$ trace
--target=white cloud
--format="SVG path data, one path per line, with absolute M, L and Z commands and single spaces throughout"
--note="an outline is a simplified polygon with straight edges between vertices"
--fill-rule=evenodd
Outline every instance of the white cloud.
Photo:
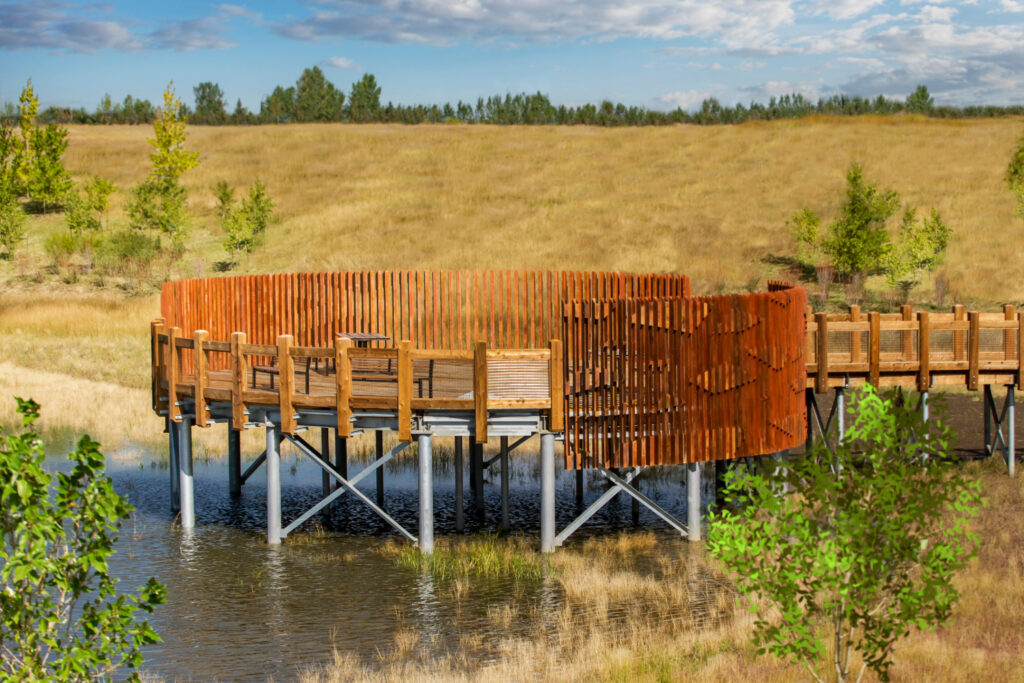
M 940 7 L 933 5 L 923 7 L 918 16 L 921 21 L 927 23 L 950 23 L 957 12 L 956 8 L 946 7 Z
M 780 80 L 769 80 L 757 85 L 748 86 L 740 89 L 746 96 L 756 101 L 762 102 L 774 97 L 778 97 L 783 95 L 800 94 L 811 100 L 817 99 L 819 95 L 819 89 L 817 85 L 809 83 L 796 83 Z
M 1001 0 L 999 11 L 1007 13 L 1019 13 L 1024 12 L 1024 1 L 1016 0 Z
M 334 56 L 323 61 L 322 65 L 341 69 L 349 69 L 356 68 L 356 64 L 349 58 Z
M 818 14 L 825 13 L 836 19 L 850 19 L 861 15 L 884 2 L 884 0 L 816 0 L 813 4 Z
M 704 100 L 713 97 L 713 94 L 706 92 L 699 92 L 695 90 L 690 90 L 686 91 L 676 91 L 664 94 L 658 98 L 659 101 L 672 107 L 677 107 L 685 110 L 689 110 L 699 106 Z
M 542 0 L 464 0 L 452 3 L 441 0 L 392 0 L 376 5 L 354 0 L 321 0 L 312 16 L 280 23 L 274 28 L 279 34 L 299 40 L 316 40 L 342 36 L 386 42 L 417 42 L 443 45 L 466 41 L 587 39 L 608 40 L 625 37 L 666 40 L 695 36 L 713 38 L 735 47 L 761 43 L 778 27 L 790 24 L 795 20 L 794 0 L 609 0 L 564 0 L 560 2 L 546 2 Z

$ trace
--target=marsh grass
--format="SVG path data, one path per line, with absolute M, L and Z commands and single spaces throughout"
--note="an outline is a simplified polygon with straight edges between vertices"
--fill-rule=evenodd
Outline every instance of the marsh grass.
M 474 656 L 482 641 L 468 633 L 457 651 L 435 658 L 430 647 L 417 648 L 417 637 L 408 631 L 370 667 L 351 654 L 336 650 L 332 664 L 303 671 L 300 678 L 308 683 L 335 681 L 477 681 L 538 680 L 569 681 L 722 681 L 755 680 L 766 683 L 807 680 L 803 668 L 756 654 L 750 640 L 753 616 L 731 588 L 727 577 L 705 559 L 701 548 L 646 533 L 624 533 L 571 544 L 550 557 L 544 580 L 564 597 L 555 610 L 527 608 L 513 599 L 488 606 L 488 621 L 499 626 L 531 619 L 535 629 L 529 637 L 505 637 L 498 645 L 498 657 L 483 661 Z M 1001 462 L 996 458 L 966 465 L 969 475 L 980 478 L 987 504 L 973 524 L 981 539 L 980 557 L 954 579 L 963 596 L 951 622 L 935 631 L 912 634 L 896 651 L 892 681 L 1024 681 L 1024 637 L 1019 627 L 1024 605 L 1024 532 L 1018 521 L 1024 513 L 1024 478 L 1009 479 Z M 518 538 L 495 540 L 513 552 L 534 552 Z M 472 576 L 460 593 L 449 594 L 452 599 L 466 599 L 473 594 Z
M 500 537 L 494 534 L 482 534 L 467 539 L 453 538 L 438 539 L 433 554 L 424 555 L 414 546 L 404 543 L 389 543 L 381 546 L 379 552 L 388 557 L 392 557 L 397 567 L 427 571 L 438 581 L 451 582 L 471 577 L 478 579 L 506 578 L 516 582 L 539 581 L 545 576 L 547 563 L 544 557 L 534 549 L 532 540 L 521 536 Z

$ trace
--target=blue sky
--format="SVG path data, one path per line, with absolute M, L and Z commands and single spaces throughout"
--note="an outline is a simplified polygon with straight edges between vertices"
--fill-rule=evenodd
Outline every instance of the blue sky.
M 0 101 L 15 101 L 27 78 L 31 78 L 42 103 L 95 108 L 104 92 L 119 102 L 127 93 L 158 103 L 164 86 L 172 79 L 182 100 L 192 103 L 192 87 L 203 80 L 219 83 L 231 108 L 238 97 L 253 111 L 276 85 L 293 85 L 303 69 L 316 64 L 344 92 L 366 72 L 375 74 L 385 102 L 430 104 L 511 92 L 544 92 L 557 104 L 579 104 L 607 99 L 655 109 L 692 108 L 711 95 L 730 105 L 796 91 L 813 98 L 837 93 L 902 97 L 924 82 L 940 104 L 1024 104 L 1024 0 L 978 0 L 974 2 L 895 0 L 323 0 L 226 4 L 181 0 L 169 2 L 0 1 Z

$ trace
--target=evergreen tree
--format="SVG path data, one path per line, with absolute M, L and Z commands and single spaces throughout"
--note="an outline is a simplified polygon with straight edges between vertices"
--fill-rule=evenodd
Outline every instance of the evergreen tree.
M 331 82 L 327 80 L 318 66 L 305 69 L 297 82 L 295 88 L 295 120 L 299 122 L 317 122 L 340 121 L 345 96 Z
M 907 97 L 905 105 L 907 111 L 911 113 L 927 114 L 931 113 L 934 108 L 934 101 L 929 92 L 926 86 L 922 84 L 917 86 L 914 92 Z
M 353 122 L 362 123 L 379 120 L 380 101 L 381 89 L 377 84 L 375 78 L 372 74 L 366 74 L 358 81 L 353 83 L 349 100 L 350 117 Z
M 202 82 L 193 88 L 195 108 L 192 119 L 194 123 L 202 125 L 222 125 L 227 118 L 223 92 L 219 85 L 211 82 Z

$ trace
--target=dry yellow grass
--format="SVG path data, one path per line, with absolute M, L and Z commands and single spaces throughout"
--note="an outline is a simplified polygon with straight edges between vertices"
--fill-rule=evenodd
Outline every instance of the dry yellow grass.
M 210 262 L 223 258 L 210 187 L 222 179 L 241 189 L 261 177 L 278 206 L 282 221 L 271 230 L 267 246 L 251 256 L 245 266 L 253 271 L 441 267 L 624 269 L 686 272 L 694 278 L 694 290 L 735 289 L 774 273 L 764 257 L 794 252 L 786 224 L 793 211 L 804 204 L 831 216 L 842 194 L 845 170 L 854 159 L 863 162 L 868 178 L 898 190 L 908 203 L 938 209 L 955 230 L 947 268 L 956 296 L 994 301 L 1024 300 L 1024 283 L 1007 276 L 1024 266 L 1024 223 L 1012 215 L 1012 199 L 1001 178 L 1023 125 L 1020 119 L 946 121 L 907 117 L 816 118 L 712 127 L 633 128 L 350 125 L 337 124 L 189 129 L 189 147 L 200 152 L 201 166 L 185 176 L 197 222 L 194 237 L 206 266 L 193 254 L 180 265 L 182 275 L 208 271 Z M 67 162 L 76 177 L 99 173 L 126 189 L 143 178 L 148 168 L 148 127 L 72 127 Z
M 623 534 L 560 550 L 552 558 L 554 584 L 565 596 L 565 607 L 540 619 L 554 624 L 553 633 L 539 630 L 535 638 L 505 640 L 498 661 L 482 665 L 466 654 L 479 647 L 479 642 L 468 636 L 463 650 L 437 661 L 418 654 L 416 634 L 399 632 L 391 649 L 383 653 L 377 666 L 367 667 L 344 653 L 336 653 L 334 664 L 309 670 L 301 677 L 308 683 L 343 681 L 505 681 L 509 680 L 720 681 L 758 680 L 766 682 L 808 680 L 804 669 L 767 657 L 756 657 L 749 640 L 753 617 L 726 592 L 707 602 L 695 588 L 722 579 L 707 564 L 700 549 L 674 543 L 658 548 L 651 534 Z M 1024 512 L 1024 486 L 1021 479 L 1009 479 L 1000 463 L 995 459 L 969 468 L 982 482 L 988 504 L 974 525 L 982 540 L 980 556 L 955 579 L 963 597 L 951 623 L 935 632 L 915 634 L 896 651 L 893 682 L 941 681 L 1024 681 L 1024 640 L 1019 627 L 1024 605 L 1024 533 L 1017 521 Z M 516 618 L 516 605 L 497 606 L 490 611 L 495 624 Z M 518 540 L 511 540 L 516 552 L 531 552 Z M 450 594 L 459 600 L 465 589 Z M 694 623 L 704 623 L 705 629 L 695 630 Z

